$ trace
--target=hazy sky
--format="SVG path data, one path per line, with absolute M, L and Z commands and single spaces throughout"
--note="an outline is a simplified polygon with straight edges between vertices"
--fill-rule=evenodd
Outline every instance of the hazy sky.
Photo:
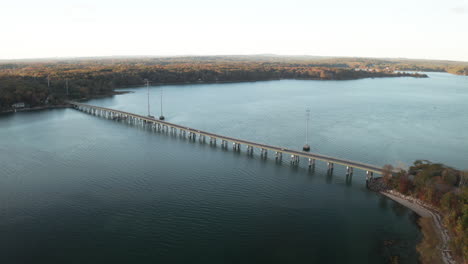
M 248 54 L 271 53 L 289 55 L 303 55 L 386 57 L 397 57 L 458 60 L 468 61 L 468 0 L 394 0 L 390 1 L 370 0 L 289 0 L 285 1 L 265 0 L 186 0 L 130 0 L 0 0 L 0 59 L 54 57 L 129 55 L 187 55 Z

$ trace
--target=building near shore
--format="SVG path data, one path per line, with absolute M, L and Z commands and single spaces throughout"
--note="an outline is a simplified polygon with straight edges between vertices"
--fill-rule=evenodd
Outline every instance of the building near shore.
M 25 108 L 25 103 L 23 102 L 19 102 L 14 104 L 13 103 L 12 108 L 16 109 Z

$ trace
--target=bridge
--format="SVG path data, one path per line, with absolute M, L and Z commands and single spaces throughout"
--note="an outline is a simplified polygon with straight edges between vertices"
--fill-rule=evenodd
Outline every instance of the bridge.
M 372 165 L 368 164 L 314 153 L 279 147 L 251 141 L 234 138 L 192 128 L 149 117 L 123 111 L 75 102 L 69 102 L 73 108 L 83 112 L 108 119 L 123 121 L 131 124 L 144 125 L 150 126 L 153 129 L 164 132 L 169 132 L 173 134 L 179 133 L 180 136 L 195 140 L 198 136 L 200 142 L 205 142 L 208 137 L 211 144 L 216 145 L 216 141 L 221 141 L 221 148 L 228 148 L 228 144 L 232 142 L 232 147 L 234 151 L 240 151 L 242 145 L 246 146 L 246 152 L 252 156 L 254 148 L 259 148 L 261 157 L 266 159 L 269 151 L 274 153 L 276 160 L 281 161 L 284 155 L 290 156 L 291 164 L 298 165 L 301 157 L 307 159 L 309 167 L 314 167 L 316 160 L 326 162 L 329 171 L 333 170 L 335 164 L 346 166 L 346 175 L 352 175 L 354 168 L 366 171 L 366 181 L 373 177 L 373 173 L 382 174 L 382 167 Z

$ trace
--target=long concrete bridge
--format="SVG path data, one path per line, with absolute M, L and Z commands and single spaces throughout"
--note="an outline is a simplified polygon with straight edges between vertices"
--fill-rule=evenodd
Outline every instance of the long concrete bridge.
M 122 121 L 133 124 L 149 125 L 153 129 L 161 131 L 168 132 L 175 134 L 179 131 L 179 135 L 194 140 L 198 137 L 201 142 L 206 142 L 208 137 L 211 144 L 216 145 L 217 140 L 220 140 L 222 148 L 228 148 L 228 144 L 232 142 L 232 147 L 234 151 L 240 151 L 241 145 L 246 146 L 246 152 L 252 156 L 254 148 L 260 149 L 262 158 L 267 158 L 269 151 L 273 153 L 276 160 L 281 161 L 284 155 L 290 156 L 292 165 L 298 165 L 301 157 L 307 159 L 309 168 L 315 166 L 316 160 L 326 162 L 329 172 L 333 170 L 335 164 L 341 165 L 345 166 L 347 175 L 352 175 L 354 168 L 366 171 L 366 180 L 372 178 L 374 173 L 382 174 L 382 167 L 372 165 L 354 161 L 302 151 L 274 146 L 256 142 L 234 138 L 175 124 L 166 121 L 158 120 L 154 118 L 113 109 L 74 102 L 70 102 L 73 108 L 94 115 L 110 119 Z

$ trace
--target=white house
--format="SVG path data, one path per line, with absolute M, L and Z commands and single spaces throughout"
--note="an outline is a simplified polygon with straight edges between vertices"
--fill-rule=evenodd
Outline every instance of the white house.
M 19 108 L 23 108 L 25 107 L 25 103 L 23 102 L 19 102 L 14 104 L 13 103 L 12 108 L 18 109 Z

